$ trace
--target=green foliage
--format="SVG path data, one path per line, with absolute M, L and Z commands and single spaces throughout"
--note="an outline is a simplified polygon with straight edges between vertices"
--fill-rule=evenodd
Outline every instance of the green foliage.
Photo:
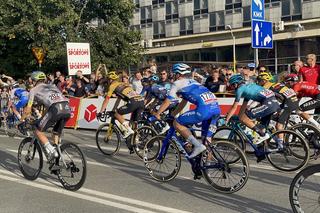
M 50 73 L 54 69 L 62 69 L 66 70 L 67 61 L 66 56 L 66 42 L 90 42 L 92 64 L 93 68 L 97 67 L 99 63 L 104 63 L 110 68 L 126 68 L 131 64 L 136 64 L 139 62 L 142 49 L 136 44 L 140 39 L 140 32 L 129 30 L 129 22 L 134 8 L 131 0 L 22 0 L 7 0 L 0 4 L 0 73 L 4 71 L 11 75 L 22 76 L 31 71 L 37 69 L 37 65 L 31 51 L 32 46 L 41 46 L 45 48 L 47 54 L 42 69 Z M 100 24 L 97 26 L 92 26 L 93 20 L 99 20 Z

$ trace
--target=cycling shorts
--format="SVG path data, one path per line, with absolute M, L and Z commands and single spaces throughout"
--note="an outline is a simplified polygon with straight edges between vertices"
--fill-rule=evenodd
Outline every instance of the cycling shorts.
M 23 108 L 27 105 L 28 101 L 28 97 L 23 97 L 20 99 L 19 100 L 15 105 L 15 107 L 18 111 L 19 110 Z
M 123 115 L 127 114 L 132 113 L 131 118 L 132 121 L 137 121 L 141 119 L 141 115 L 144 109 L 144 101 L 142 100 L 131 99 L 127 104 L 121 107 L 116 110 L 118 114 Z
M 281 124 L 285 124 L 288 120 L 292 112 L 298 110 L 299 108 L 299 101 L 297 100 L 290 99 L 286 99 L 281 107 L 282 108 L 277 119 L 277 122 Z
M 42 132 L 47 130 L 48 128 L 53 127 L 53 132 L 59 134 L 61 134 L 64 127 L 67 121 L 71 116 L 71 112 L 70 110 L 69 103 L 67 102 L 61 102 L 59 103 L 55 103 L 51 105 L 45 114 L 38 122 L 36 126 L 38 130 Z
M 303 111 L 307 111 L 320 108 L 320 94 L 318 95 L 317 95 L 315 99 L 310 100 L 300 105 L 300 110 Z
M 261 102 L 258 106 L 252 109 L 246 111 L 246 115 L 251 119 L 253 119 L 270 120 L 269 117 L 271 118 L 272 114 L 276 112 L 280 109 L 280 107 L 279 103 L 275 97 L 274 96 L 272 97 L 267 98 Z
M 202 123 L 201 128 L 202 129 L 201 133 L 202 137 L 210 137 L 212 136 L 214 132 L 209 130 L 211 126 L 216 126 L 216 123 L 220 116 L 221 111 L 217 103 L 213 104 L 196 106 L 198 107 L 194 110 L 191 110 L 184 113 L 179 116 L 176 120 L 180 125 L 186 126 L 193 125 L 201 122 Z

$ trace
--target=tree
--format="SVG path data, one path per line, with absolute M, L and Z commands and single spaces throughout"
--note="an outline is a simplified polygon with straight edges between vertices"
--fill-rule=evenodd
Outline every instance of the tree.
M 56 68 L 62 68 L 66 69 L 67 62 L 66 55 L 66 42 L 89 42 L 91 49 L 91 58 L 93 67 L 98 66 L 98 63 L 104 63 L 110 68 L 127 68 L 130 64 L 134 64 L 138 63 L 140 59 L 141 47 L 135 44 L 140 40 L 140 32 L 129 30 L 129 23 L 134 7 L 130 0 L 27 0 L 23 1 L 19 0 L 7 0 L 0 5 L 0 71 L 4 70 L 15 75 L 22 76 L 31 71 L 37 69 L 37 65 L 35 60 L 32 55 L 31 50 L 32 46 L 41 46 L 48 52 L 42 69 L 49 72 Z M 96 20 L 103 24 L 95 25 L 91 24 Z

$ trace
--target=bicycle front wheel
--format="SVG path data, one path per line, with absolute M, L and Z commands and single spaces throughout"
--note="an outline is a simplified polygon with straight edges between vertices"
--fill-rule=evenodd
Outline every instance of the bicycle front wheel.
M 153 137 L 157 135 L 157 132 L 152 128 L 148 126 L 142 126 L 136 130 L 132 138 L 132 143 L 135 152 L 140 159 L 143 159 L 144 148 L 146 143 Z
M 60 182 L 66 190 L 75 191 L 81 188 L 84 183 L 86 178 L 87 172 L 86 160 L 84 155 L 80 148 L 75 144 L 71 143 L 65 143 L 60 146 L 61 151 L 61 155 L 58 161 L 58 164 L 59 170 L 57 170 L 57 175 Z
M 276 168 L 280 170 L 289 172 L 298 170 L 304 167 L 308 163 L 310 152 L 308 144 L 304 139 L 302 135 L 290 130 L 282 130 L 276 132 L 272 134 L 265 144 L 265 152 L 268 153 L 267 156 L 268 161 Z M 280 148 L 279 145 L 280 138 L 283 138 L 283 148 Z
M 295 177 L 291 183 L 289 191 L 289 198 L 292 209 L 294 213 L 298 213 L 319 212 L 320 210 L 320 165 L 314 165 L 306 168 L 299 172 Z
M 37 141 L 32 142 L 32 138 L 30 137 L 26 137 L 28 138 L 23 139 L 19 146 L 18 151 L 18 164 L 21 172 L 26 179 L 31 180 L 36 180 L 39 175 L 42 169 L 43 165 L 43 157 L 40 145 Z
M 96 143 L 99 150 L 105 155 L 109 155 L 111 156 L 116 155 L 120 148 L 120 144 L 121 140 L 120 139 L 120 135 L 116 128 L 115 129 L 113 125 L 106 124 L 102 124 L 98 129 L 96 133 Z
M 233 143 L 226 141 L 215 141 L 214 143 L 210 144 L 205 153 L 203 153 L 201 162 L 202 172 L 203 176 L 208 183 L 210 185 L 216 190 L 223 193 L 234 193 L 238 191 L 244 187 L 249 177 L 249 164 L 247 159 L 244 153 L 241 148 Z
M 180 170 L 181 164 L 181 156 L 178 148 L 174 142 L 170 140 L 166 145 L 166 152 L 162 154 L 161 159 L 157 159 L 159 158 L 160 151 L 162 148 L 165 137 L 163 136 L 156 136 L 149 140 L 146 144 L 144 150 L 144 160 L 145 166 L 149 173 L 151 177 L 158 181 L 163 182 L 167 182 L 175 178 L 178 174 Z

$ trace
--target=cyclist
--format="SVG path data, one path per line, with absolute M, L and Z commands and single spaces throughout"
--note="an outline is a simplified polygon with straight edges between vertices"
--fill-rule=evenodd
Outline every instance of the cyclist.
M 46 156 L 49 161 L 59 156 L 58 155 L 56 148 L 52 146 L 44 132 L 50 127 L 53 126 L 53 141 L 56 145 L 59 141 L 59 138 L 65 125 L 66 121 L 70 118 L 71 114 L 68 99 L 64 97 L 58 88 L 54 85 L 45 84 L 46 76 L 43 72 L 37 71 L 31 74 L 34 86 L 30 91 L 29 96 L 29 100 L 25 112 L 22 116 L 21 121 L 23 122 L 26 117 L 31 114 L 32 106 L 36 103 L 44 106 L 46 113 L 39 120 L 36 125 L 36 129 L 34 133 L 40 141 L 44 148 Z
M 159 82 L 160 78 L 156 75 L 154 75 L 149 78 L 149 85 L 146 90 L 145 104 L 147 109 L 150 109 L 151 111 L 155 111 L 157 107 L 159 107 L 167 97 L 168 94 L 171 88 L 172 84 L 168 82 Z M 170 128 L 168 124 L 167 123 L 160 120 L 161 127 L 161 131 L 160 134 L 164 133 L 166 131 Z M 174 110 L 178 103 L 178 99 L 174 100 L 173 100 L 167 110 L 171 113 Z
M 127 104 L 115 110 L 115 117 L 120 123 L 125 131 L 123 138 L 128 138 L 131 134 L 135 133 L 129 125 L 129 122 L 125 121 L 123 115 L 127 114 L 132 113 L 132 121 L 137 121 L 140 117 L 140 116 L 144 109 L 144 104 L 143 97 L 135 92 L 129 84 L 119 81 L 119 77 L 115 71 L 107 72 L 107 77 L 109 81 L 109 88 L 104 101 L 101 107 L 101 109 L 97 116 L 97 117 L 101 117 L 102 113 L 106 108 L 108 104 L 109 100 L 113 94 L 116 94 L 118 98 L 122 99 L 123 101 L 127 102 Z
M 24 89 L 19 87 L 19 85 L 17 82 L 12 85 L 12 89 L 13 88 L 11 91 L 10 100 L 8 104 L 9 109 L 11 107 L 13 111 L 13 112 L 19 120 L 21 119 L 20 110 L 24 108 L 27 104 L 28 103 L 28 99 L 29 93 Z M 19 99 L 18 100 L 15 105 L 13 103 L 15 99 Z
M 298 83 L 299 79 L 299 78 L 297 74 L 290 74 L 285 77 L 285 83 L 287 86 L 292 88 L 297 94 L 298 98 L 307 97 L 313 98 L 312 99 L 300 105 L 299 107 L 302 112 L 299 115 L 306 120 L 313 124 L 317 127 L 320 128 L 320 126 L 318 122 L 313 119 L 309 114 L 305 112 L 310 110 L 320 108 L 320 93 L 319 86 L 316 84 L 309 82 L 303 81 Z
M 173 65 L 172 70 L 176 80 L 173 84 L 168 96 L 162 104 L 159 109 L 154 115 L 160 120 L 160 115 L 170 106 L 172 100 L 176 100 L 179 95 L 182 99 L 175 111 L 170 114 L 175 117 L 185 106 L 188 101 L 196 105 L 196 109 L 185 112 L 175 119 L 173 124 L 176 130 L 190 143 L 195 146 L 194 147 L 192 152 L 189 156 L 189 158 L 194 158 L 205 150 L 207 148 L 195 138 L 191 133 L 187 126 L 195 124 L 202 122 L 202 137 L 212 137 L 213 132 L 209 131 L 209 128 L 214 127 L 218 118 L 220 117 L 220 109 L 216 99 L 215 95 L 206 88 L 191 78 L 191 68 L 187 65 L 182 63 L 178 63 Z
M 277 99 L 280 104 L 281 110 L 278 115 L 277 120 L 276 129 L 279 130 L 283 130 L 285 124 L 288 120 L 290 116 L 293 111 L 298 111 L 299 107 L 299 101 L 295 92 L 293 89 L 289 88 L 282 83 L 276 83 L 270 82 L 273 80 L 273 76 L 270 73 L 266 72 L 261 72 L 258 76 L 257 80 L 259 85 L 274 92 Z M 282 141 L 278 141 L 281 147 L 283 141 L 283 136 L 282 134 L 278 136 Z
M 254 83 L 245 84 L 244 78 L 239 74 L 232 76 L 229 80 L 230 85 L 234 88 L 235 92 L 235 100 L 233 104 L 227 115 L 226 120 L 227 124 L 236 111 L 236 110 L 241 98 L 244 98 L 244 100 L 240 110 L 239 117 L 240 121 L 248 127 L 258 133 L 260 137 L 255 141 L 256 145 L 261 143 L 271 136 L 265 132 L 265 127 L 268 123 L 273 113 L 277 112 L 280 108 L 279 104 L 276 98 L 274 93 L 270 90 L 264 88 Z M 249 110 L 247 109 L 248 103 L 251 100 L 259 103 L 259 105 Z M 260 119 L 262 126 L 254 123 L 253 119 Z

